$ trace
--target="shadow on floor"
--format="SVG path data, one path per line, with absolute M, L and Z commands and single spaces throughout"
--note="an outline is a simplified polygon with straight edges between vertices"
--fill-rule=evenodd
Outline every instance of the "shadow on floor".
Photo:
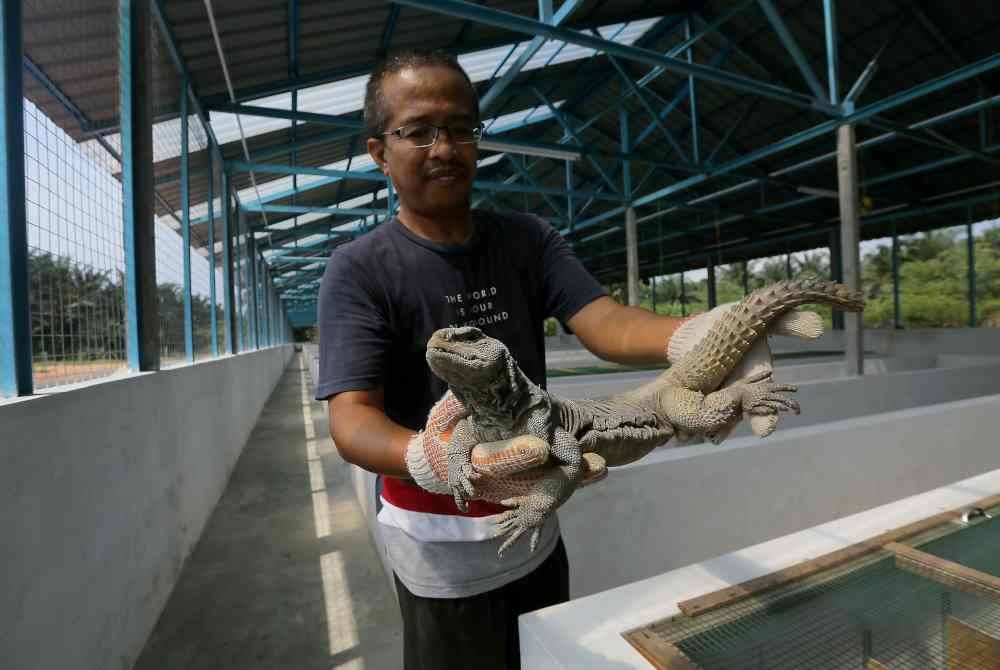
M 311 400 L 312 385 L 302 355 L 296 356 L 272 393 L 216 507 L 134 669 L 139 670 L 250 670 L 267 668 L 379 670 L 402 667 L 402 626 L 396 603 L 352 491 L 347 465 L 338 455 L 328 435 L 325 404 Z

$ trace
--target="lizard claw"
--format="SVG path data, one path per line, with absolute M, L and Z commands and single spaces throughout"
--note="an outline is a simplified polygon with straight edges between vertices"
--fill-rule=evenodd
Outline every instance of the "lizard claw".
M 500 537 L 509 534 L 497 552 L 501 559 L 505 551 L 528 530 L 532 531 L 530 542 L 530 551 L 535 552 L 540 536 L 541 526 L 548 514 L 544 503 L 539 504 L 535 499 L 536 496 L 518 496 L 501 501 L 502 505 L 513 508 L 497 516 L 495 523 L 494 537 Z
M 460 511 L 464 512 L 468 511 L 467 501 L 476 497 L 476 490 L 473 482 L 480 479 L 482 475 L 471 463 L 464 463 L 453 467 L 449 463 L 449 478 L 448 482 L 455 500 L 456 505 Z

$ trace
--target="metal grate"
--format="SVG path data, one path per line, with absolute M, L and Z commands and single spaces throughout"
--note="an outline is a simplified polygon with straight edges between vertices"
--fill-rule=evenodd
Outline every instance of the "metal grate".
M 25 186 L 29 257 L 30 301 L 34 387 L 44 388 L 107 376 L 125 368 L 122 220 L 122 195 L 120 182 L 113 176 L 121 167 L 107 151 L 94 143 L 79 145 L 32 103 L 24 100 Z
M 671 644 L 701 670 L 831 670 L 886 667 L 895 670 L 974 670 L 998 667 L 971 656 L 969 651 L 982 649 L 959 637 L 969 631 L 985 640 L 1000 640 L 1000 598 L 995 591 L 965 587 L 957 590 L 925 570 L 899 567 L 896 557 L 887 551 L 880 551 L 855 561 L 798 581 L 788 586 L 693 618 L 680 615 L 645 629 L 662 642 Z M 955 532 L 954 524 L 929 532 L 919 550 L 994 576 L 1000 572 L 1000 524 L 987 520 Z

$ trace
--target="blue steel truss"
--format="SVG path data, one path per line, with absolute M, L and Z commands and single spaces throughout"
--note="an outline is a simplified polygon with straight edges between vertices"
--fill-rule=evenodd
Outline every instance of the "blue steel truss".
M 475 180 L 476 202 L 530 198 L 552 212 L 548 220 L 585 250 L 585 262 L 621 252 L 603 245 L 620 230 L 626 207 L 640 209 L 640 222 L 673 211 L 697 212 L 698 218 L 641 243 L 646 246 L 751 219 L 794 222 L 787 213 L 822 198 L 806 194 L 739 211 L 724 204 L 725 196 L 794 182 L 797 175 L 834 158 L 828 150 L 768 174 L 759 162 L 832 134 L 842 124 L 866 124 L 882 132 L 858 144 L 861 151 L 903 138 L 946 151 L 949 155 L 862 179 L 861 187 L 879 187 L 966 161 L 1000 162 L 995 146 L 990 146 L 982 119 L 977 147 L 962 146 L 933 129 L 999 105 L 1000 96 L 989 96 L 917 123 L 893 124 L 880 115 L 967 81 L 976 80 L 1000 66 L 1000 53 L 969 63 L 918 8 L 912 11 L 929 36 L 956 62 L 952 72 L 863 105 L 861 96 L 878 69 L 880 49 L 852 84 L 841 81 L 836 0 L 822 0 L 825 71 L 814 66 L 774 0 L 740 0 L 716 17 L 687 13 L 663 17 L 633 46 L 595 31 L 574 29 L 583 0 L 566 0 L 557 7 L 543 0 L 535 19 L 460 0 L 395 0 L 390 6 L 379 40 L 380 53 L 386 52 L 402 27 L 399 8 L 407 6 L 462 19 L 462 32 L 477 23 L 521 34 L 527 40 L 517 58 L 512 44 L 486 84 L 480 107 L 494 117 L 517 110 L 527 95 L 540 105 L 528 119 L 491 131 L 491 138 L 506 155 L 488 177 Z M 225 350 L 277 343 L 289 323 L 307 325 L 325 258 L 332 249 L 391 216 L 397 206 L 391 183 L 376 169 L 326 169 L 299 164 L 303 150 L 349 140 L 348 158 L 363 148 L 364 132 L 360 113 L 332 115 L 299 110 L 297 93 L 301 88 L 366 73 L 362 66 L 299 74 L 299 0 L 288 0 L 288 81 L 236 89 L 238 103 L 198 95 L 161 0 L 151 0 L 152 13 L 183 87 L 180 97 L 183 145 L 177 173 L 160 175 L 156 185 L 179 184 L 181 208 L 177 214 L 186 246 L 194 227 L 206 226 L 213 271 L 217 258 L 222 270 Z M 788 80 L 757 79 L 725 69 L 733 57 L 758 64 L 744 47 L 725 37 L 726 24 L 749 10 L 759 12 L 792 65 Z M 292 121 L 287 142 L 253 151 L 251 162 L 226 160 L 208 118 L 215 111 Z M 523 69 L 549 41 L 556 44 L 546 68 L 568 44 L 596 50 L 575 66 L 574 72 L 601 72 L 598 83 L 582 87 L 558 106 L 552 96 L 557 86 L 537 83 L 538 69 L 527 75 Z M 774 142 L 748 150 L 735 139 L 763 100 L 773 101 L 823 120 Z M 116 124 L 93 124 L 36 63 L 20 54 L 19 66 L 68 111 L 85 135 L 109 132 Z M 705 84 L 749 95 L 732 120 L 715 129 L 705 115 L 701 91 Z M 862 219 L 865 227 L 989 201 L 989 195 L 972 195 L 957 201 L 933 206 L 916 201 L 898 210 Z M 260 197 L 236 197 L 235 184 L 247 173 L 291 177 L 291 187 Z M 188 102 L 208 138 L 208 167 L 191 168 L 186 132 Z M 191 218 L 190 181 L 209 177 L 208 212 Z M 619 105 L 587 110 L 587 103 L 616 81 L 621 92 Z M 189 264 L 185 257 L 185 339 L 187 358 L 192 361 Z M 537 123 L 562 132 L 558 143 L 527 139 L 526 127 Z M 290 110 L 254 105 L 255 97 L 290 92 Z M 0 247 L 0 306 L 19 301 L 8 297 L 10 270 Z M 14 366 L 8 354 L 0 358 L 3 392 L 9 392 Z M 213 207 L 212 163 L 221 167 L 221 207 Z M 234 291 L 234 278 L 247 282 L 246 331 L 239 324 L 243 291 Z M 576 152 L 578 161 L 541 156 L 529 160 L 518 152 Z M 658 92 L 650 85 L 669 72 L 679 78 L 677 85 Z M 244 239 L 245 258 L 232 258 L 234 237 Z M 345 197 L 370 196 L 371 204 L 344 206 Z M 2 311 L 0 345 L 13 338 Z M 298 124 L 331 129 L 303 137 Z M 648 48 L 667 35 L 675 43 L 661 51 Z M 814 234 L 813 227 L 789 233 L 789 239 Z M 477 45 L 458 40 L 457 46 L 473 51 Z M 317 205 L 317 194 L 336 194 Z M 808 221 L 817 231 L 829 222 Z M 213 354 L 217 342 L 213 309 Z M 265 229 L 260 213 L 270 214 Z M 234 275 L 237 262 L 246 270 Z M 215 301 L 214 271 L 210 290 Z

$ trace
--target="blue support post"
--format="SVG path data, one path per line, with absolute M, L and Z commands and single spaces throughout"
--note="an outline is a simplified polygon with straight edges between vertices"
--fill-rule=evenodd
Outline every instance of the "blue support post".
M 258 326 L 258 302 L 257 259 L 255 240 L 252 233 L 247 226 L 244 230 L 246 250 L 248 299 L 249 299 L 248 312 L 249 320 L 248 324 L 249 336 L 248 347 L 254 349 L 259 349 Z
M 828 72 L 829 100 L 832 105 L 839 105 L 839 62 L 837 36 L 836 5 L 836 0 L 824 0 L 824 11 Z
M 243 292 L 246 281 L 244 266 L 244 244 L 239 243 L 243 234 L 245 213 L 237 206 L 236 226 L 235 235 L 236 240 L 235 259 L 235 276 L 237 328 L 237 352 L 247 351 L 247 341 L 245 336 L 243 306 Z
M 155 250 L 152 167 L 152 99 L 151 90 L 150 27 L 149 0 L 119 0 L 119 96 L 122 152 L 123 231 L 123 251 L 125 263 L 125 277 L 126 345 L 129 368 L 134 371 L 156 370 L 159 366 L 159 335 L 157 291 L 155 273 Z
M 227 352 L 231 355 L 237 353 L 236 339 L 235 335 L 233 269 L 232 261 L 233 241 L 231 226 L 232 217 L 231 206 L 231 196 L 229 184 L 229 173 L 221 171 L 221 203 L 223 271 L 223 302 L 225 343 Z
M 567 204 L 566 217 L 568 228 L 571 232 L 573 229 L 575 216 L 574 215 L 573 188 L 573 183 L 572 160 L 565 160 L 565 167 L 566 189 Z
M 207 150 L 208 171 L 209 175 L 207 195 L 208 217 L 208 229 L 207 236 L 209 271 L 209 286 L 211 351 L 214 358 L 219 357 L 217 311 L 215 236 L 214 199 L 214 179 L 215 173 L 213 163 L 213 151 L 215 146 L 209 138 Z
M 898 236 L 896 232 L 896 224 L 894 220 L 891 224 L 892 249 L 891 252 L 891 268 L 892 282 L 893 304 L 893 325 L 894 329 L 902 329 L 901 315 L 899 269 L 900 263 L 900 248 Z
M 0 121 L 0 189 L 0 396 L 30 395 L 33 391 L 28 280 L 28 259 L 25 201 L 23 107 L 22 76 L 23 44 L 21 26 L 22 0 L 4 0 L 0 5 L 0 52 L 3 58 L 0 88 L 4 107 Z
M 181 143 L 180 170 L 180 193 L 182 224 L 183 299 L 185 358 L 188 363 L 194 362 L 193 318 L 192 309 L 191 255 L 189 180 L 189 141 L 187 80 L 182 80 L 180 95 L 180 121 Z
M 690 112 L 692 137 L 692 162 L 696 165 L 700 163 L 700 147 L 698 115 L 696 92 L 696 86 L 694 77 L 689 75 L 688 79 Z M 691 40 L 691 22 L 690 18 L 685 21 L 685 39 Z M 688 63 L 693 63 L 693 52 L 691 48 L 687 48 L 686 57 Z
M 973 227 L 971 219 L 972 213 L 971 208 L 967 208 L 967 221 L 966 225 L 967 241 L 967 261 L 969 308 L 969 327 L 973 328 L 977 326 L 976 273 L 975 266 L 975 252 L 973 232 Z
M 630 153 L 631 149 L 631 142 L 630 138 L 628 113 L 626 108 L 623 105 L 619 110 L 619 118 L 621 150 L 622 154 L 626 155 Z M 626 202 L 630 207 L 633 194 L 631 177 L 630 160 L 624 159 L 622 164 L 623 194 Z

